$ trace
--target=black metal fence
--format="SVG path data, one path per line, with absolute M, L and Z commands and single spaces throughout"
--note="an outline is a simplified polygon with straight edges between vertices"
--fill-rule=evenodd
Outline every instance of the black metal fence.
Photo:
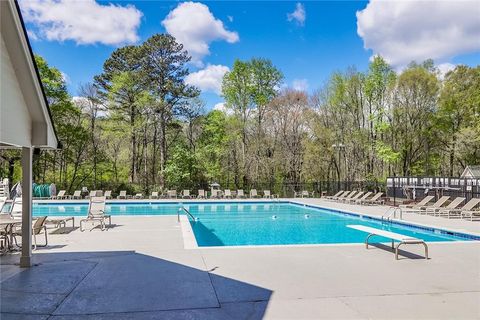
M 438 197 L 444 196 L 459 197 L 465 197 L 467 202 L 472 198 L 480 198 L 480 179 L 474 178 L 444 177 L 389 177 L 386 182 L 387 190 L 387 195 L 391 197 L 411 199 L 417 199 L 422 198 L 427 195 L 432 195 Z

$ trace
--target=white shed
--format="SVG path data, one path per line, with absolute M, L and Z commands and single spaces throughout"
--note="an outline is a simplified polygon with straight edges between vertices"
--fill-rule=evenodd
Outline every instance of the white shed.
M 461 178 L 475 178 L 480 179 L 480 165 L 475 165 L 477 166 L 472 165 L 471 166 L 467 166 L 464 170 L 461 176 Z
M 0 148 L 14 148 L 22 150 L 22 183 L 23 187 L 22 202 L 22 252 L 20 263 L 21 267 L 29 267 L 32 263 L 31 245 L 32 241 L 31 233 L 32 221 L 32 189 L 25 186 L 32 186 L 32 153 L 34 148 L 49 148 L 54 149 L 58 147 L 58 143 L 48 106 L 34 58 L 28 39 L 17 1 L 11 0 L 1 0 L 0 5 L 1 36 L 0 45 Z

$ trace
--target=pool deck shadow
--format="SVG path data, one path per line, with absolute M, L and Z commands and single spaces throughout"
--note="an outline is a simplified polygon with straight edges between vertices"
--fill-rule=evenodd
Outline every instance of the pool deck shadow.
M 399 260 L 404 259 L 421 259 L 425 260 L 425 256 L 420 255 L 412 252 L 400 249 L 399 250 Z M 379 249 L 387 251 L 392 253 L 392 255 L 395 255 L 395 249 L 394 249 L 389 245 L 387 245 L 383 243 L 369 243 L 369 247 L 368 250 L 374 249 Z M 420 245 L 422 249 L 423 251 L 423 246 Z M 396 246 L 399 243 L 395 243 Z
M 20 318 L 31 316 L 48 317 L 62 319 L 90 318 L 95 319 L 181 319 L 185 318 L 200 319 L 243 319 L 247 317 L 254 319 L 262 319 L 272 292 L 271 290 L 233 279 L 211 274 L 207 271 L 202 258 L 198 256 L 188 256 L 189 265 L 197 265 L 197 268 L 131 251 L 117 251 L 113 252 L 85 252 L 41 253 L 36 255 L 38 264 L 29 269 L 20 269 L 14 265 L 3 265 L 1 284 L 1 319 Z M 224 305 L 219 301 L 214 284 L 219 281 L 223 287 L 245 293 L 250 297 L 243 301 L 243 305 Z M 16 268 L 20 270 L 10 270 L 10 275 L 6 277 L 8 268 Z

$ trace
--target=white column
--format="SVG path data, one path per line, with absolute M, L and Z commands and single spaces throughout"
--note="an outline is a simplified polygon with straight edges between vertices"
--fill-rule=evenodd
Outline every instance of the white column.
M 22 147 L 22 157 L 21 161 L 22 165 L 22 250 L 20 260 L 20 267 L 32 267 L 32 149 L 27 147 Z

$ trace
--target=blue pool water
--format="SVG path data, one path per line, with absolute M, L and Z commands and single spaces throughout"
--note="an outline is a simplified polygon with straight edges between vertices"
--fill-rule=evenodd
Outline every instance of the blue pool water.
M 377 220 L 365 218 L 324 209 L 315 208 L 284 202 L 240 203 L 220 203 L 195 203 L 183 204 L 199 221 L 190 221 L 198 246 L 229 246 L 262 245 L 311 244 L 352 243 L 363 243 L 367 234 L 363 232 L 346 227 L 350 224 L 359 224 L 395 232 L 432 242 L 439 241 L 456 241 L 469 239 L 438 230 L 427 230 L 411 226 L 381 222 Z M 176 215 L 182 204 L 178 203 L 161 204 L 139 203 L 113 203 L 107 205 L 107 212 L 113 215 Z M 51 216 L 86 216 L 88 207 L 86 204 L 35 204 L 33 208 L 36 216 L 46 215 Z M 377 241 L 388 242 L 388 239 L 377 237 Z

